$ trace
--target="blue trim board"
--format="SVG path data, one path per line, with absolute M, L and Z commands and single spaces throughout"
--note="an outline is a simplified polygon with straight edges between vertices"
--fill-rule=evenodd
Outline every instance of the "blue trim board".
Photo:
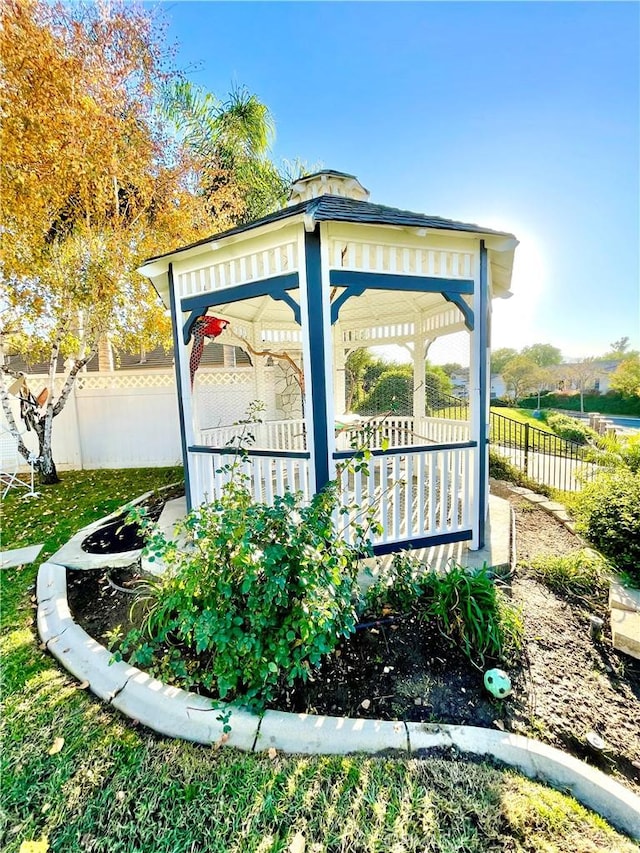
M 487 366 L 487 357 L 489 342 L 488 337 L 488 260 L 487 251 L 484 240 L 480 240 L 480 260 L 479 275 L 480 281 L 478 329 L 476 333 L 480 335 L 479 352 L 480 356 L 479 373 L 479 387 L 480 427 L 478 439 L 479 453 L 479 499 L 478 503 L 479 511 L 478 529 L 479 541 L 479 548 L 483 548 L 485 544 L 485 539 L 487 492 L 486 484 L 487 462 L 487 445 L 488 441 L 487 428 L 487 389 L 488 385 Z
M 299 288 L 299 277 L 297 272 L 249 282 L 241 285 L 233 286 L 191 297 L 184 297 L 181 301 L 181 311 L 191 313 L 183 328 L 183 337 L 185 345 L 189 341 L 193 327 L 198 317 L 205 313 L 208 308 L 231 303 L 243 301 L 262 296 L 270 296 L 274 299 L 285 301 L 293 310 L 296 322 L 300 323 L 300 307 L 286 291 Z
M 472 539 L 472 530 L 461 530 L 450 533 L 405 540 L 381 543 L 373 546 L 373 551 L 376 556 L 379 556 L 400 551 L 408 548 L 413 549 L 436 546 L 455 542 L 466 541 Z
M 305 232 L 305 260 L 308 316 L 304 320 L 307 325 L 309 337 L 311 385 L 307 399 L 311 401 L 314 443 L 313 452 L 315 476 L 314 492 L 320 492 L 329 481 L 329 458 L 327 412 L 327 366 L 325 362 L 324 341 L 324 327 L 320 229 L 316 228 L 313 232 Z
M 460 294 L 469 295 L 473 293 L 474 283 L 472 279 L 455 279 L 417 275 L 411 275 L 388 273 L 377 273 L 334 269 L 329 272 L 329 278 L 331 286 L 344 287 L 359 287 L 363 289 L 382 289 L 415 292 L 424 292 Z
M 381 457 L 393 455 L 400 455 L 409 453 L 428 452 L 434 452 L 446 450 L 470 448 L 477 446 L 477 442 L 472 441 L 453 443 L 425 445 L 411 445 L 400 447 L 388 448 L 387 450 L 375 449 L 370 451 L 372 456 Z M 346 459 L 355 457 L 359 451 L 357 450 L 350 450 L 346 451 L 336 451 L 333 455 L 333 459 Z
M 184 473 L 186 502 L 187 512 L 191 512 L 190 481 L 186 435 L 186 428 L 184 410 L 184 402 L 178 353 L 179 353 L 180 341 L 178 325 L 178 316 L 176 304 L 172 262 L 168 264 L 168 276 L 172 332 L 175 356 L 174 361 L 174 367 L 176 375 L 177 399 Z
M 192 445 L 188 447 L 189 452 L 208 454 L 245 455 L 250 458 L 255 457 L 262 457 L 292 459 L 310 459 L 311 455 L 309 451 L 278 451 L 237 448 L 228 446 L 218 447 L 214 447 L 198 445 Z
M 329 274 L 331 286 L 346 288 L 331 305 L 331 320 L 332 326 L 337 321 L 341 307 L 351 296 L 360 296 L 366 289 L 380 289 L 407 292 L 425 292 L 438 293 L 459 308 L 463 314 L 467 328 L 472 332 L 474 323 L 473 311 L 461 296 L 473 294 L 474 281 L 465 279 L 451 279 L 435 277 L 382 273 L 373 273 L 344 270 L 331 270 Z

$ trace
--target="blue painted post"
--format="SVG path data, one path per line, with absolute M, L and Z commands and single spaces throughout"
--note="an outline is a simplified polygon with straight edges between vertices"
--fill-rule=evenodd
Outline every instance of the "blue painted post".
M 489 351 L 489 343 L 488 313 L 489 309 L 488 286 L 488 260 L 487 251 L 484 240 L 480 240 L 480 260 L 477 328 L 475 334 L 479 334 L 479 403 L 480 419 L 478 441 L 479 465 L 479 480 L 478 485 L 479 495 L 478 506 L 479 512 L 478 527 L 479 549 L 484 548 L 488 502 L 488 422 L 489 418 L 488 399 L 489 371 L 488 367 Z
M 323 277 L 320 229 L 317 225 L 312 233 L 305 232 L 305 263 L 306 281 L 301 290 L 301 315 L 303 332 L 305 368 L 305 417 L 310 427 L 309 433 L 312 441 L 311 454 L 312 491 L 317 494 L 333 476 L 332 448 L 329 430 L 334 431 L 332 410 L 331 389 L 332 385 L 331 366 L 327 358 L 331 351 L 327 346 L 327 337 L 331 332 L 328 291 L 323 292 Z
M 185 490 L 187 511 L 190 512 L 192 508 L 192 500 L 190 488 L 190 478 L 188 449 L 187 424 L 185 414 L 185 397 L 183 393 L 183 378 L 188 375 L 188 371 L 183 347 L 181 330 L 178 325 L 179 321 L 179 311 L 176 298 L 173 271 L 173 265 L 169 262 L 168 269 L 168 277 L 174 352 L 174 366 L 176 377 L 176 383 L 183 463 L 185 482 Z M 192 427 L 189 423 L 189 435 L 192 440 Z

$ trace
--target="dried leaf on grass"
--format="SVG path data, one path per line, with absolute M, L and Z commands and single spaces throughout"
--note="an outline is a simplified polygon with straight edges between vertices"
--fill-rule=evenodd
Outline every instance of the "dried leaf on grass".
M 306 842 L 305 837 L 301 832 L 297 832 L 292 841 L 287 849 L 287 853 L 305 853 L 306 846 Z
M 39 841 L 23 841 L 20 846 L 19 853 L 47 853 L 49 850 L 48 838 L 44 837 Z
M 49 755 L 55 755 L 61 751 L 65 743 L 64 738 L 60 737 L 56 737 L 53 743 L 48 752 Z

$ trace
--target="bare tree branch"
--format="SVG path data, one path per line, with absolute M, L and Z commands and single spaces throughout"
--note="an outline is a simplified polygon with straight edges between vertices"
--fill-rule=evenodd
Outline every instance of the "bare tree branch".
M 53 417 L 59 414 L 65 404 L 78 373 L 96 354 L 98 350 L 97 343 L 90 351 L 88 356 L 81 359 L 77 359 L 71 369 L 67 376 L 59 397 L 53 409 Z

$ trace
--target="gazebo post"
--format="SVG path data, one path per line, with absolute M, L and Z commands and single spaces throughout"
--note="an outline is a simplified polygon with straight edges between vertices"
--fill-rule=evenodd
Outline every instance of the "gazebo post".
M 333 458 L 335 447 L 335 424 L 333 397 L 333 354 L 328 272 L 325 254 L 321 241 L 322 225 L 316 225 L 315 230 L 304 233 L 304 269 L 300 279 L 300 299 L 305 389 L 305 416 L 308 446 L 311 450 L 310 467 L 310 490 L 312 494 L 318 493 L 335 476 L 335 462 Z
M 340 416 L 346 414 L 346 365 L 345 348 L 342 339 L 342 332 L 339 322 L 334 323 L 334 330 L 333 334 L 335 343 L 333 348 L 334 358 L 334 383 L 335 415 Z
M 488 285 L 487 252 L 484 240 L 479 240 L 478 271 L 474 279 L 473 306 L 474 327 L 471 337 L 469 400 L 470 406 L 470 437 L 477 442 L 473 473 L 474 493 L 472 522 L 473 534 L 470 546 L 470 550 L 478 550 L 484 547 L 486 522 L 488 507 L 488 425 L 489 415 L 488 404 L 489 396 L 487 392 L 489 353 L 488 328 Z
M 189 361 L 187 348 L 182 345 L 179 321 L 182 316 L 176 294 L 172 263 L 169 263 L 167 272 L 174 350 L 174 364 L 178 402 L 178 410 L 185 481 L 185 489 L 187 512 L 193 510 L 196 487 L 192 481 L 189 462 L 188 446 L 194 442 L 194 430 L 191 403 Z
M 426 361 L 425 357 L 426 345 L 426 336 L 419 334 L 414 337 L 413 344 L 413 414 L 414 422 L 419 419 L 421 420 L 425 417 L 426 411 L 426 390 L 425 386 L 426 374 Z M 414 423 L 414 432 L 417 425 Z

